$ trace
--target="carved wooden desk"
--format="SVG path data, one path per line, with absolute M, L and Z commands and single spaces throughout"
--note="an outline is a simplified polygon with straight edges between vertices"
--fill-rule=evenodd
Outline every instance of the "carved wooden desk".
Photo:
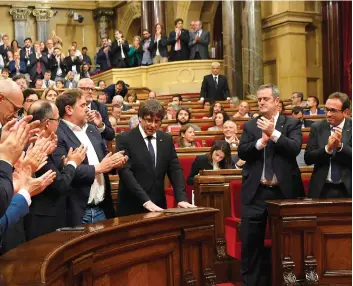
M 144 285 L 149 286 L 184 285 L 197 286 L 213 285 L 216 277 L 213 270 L 214 252 L 214 235 L 215 215 L 218 210 L 206 209 L 179 214 L 163 213 L 151 213 L 112 219 L 99 223 L 84 226 L 84 231 L 64 231 L 52 233 L 35 239 L 16 248 L 0 258 L 0 285 L 118 285 L 125 286 Z
M 305 283 L 312 285 L 352 285 L 352 199 L 331 199 L 329 200 L 301 200 L 269 201 L 268 211 L 271 218 L 272 236 L 272 276 L 273 285 L 283 285 L 284 280 L 286 285 L 301 285 Z M 299 284 L 294 284 L 296 280 Z

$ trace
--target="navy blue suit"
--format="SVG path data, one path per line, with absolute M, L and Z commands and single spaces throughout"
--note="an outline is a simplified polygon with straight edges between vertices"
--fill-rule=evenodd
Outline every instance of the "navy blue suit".
M 317 109 L 317 115 L 324 115 L 325 113 L 326 112 L 322 109 Z M 304 115 L 310 115 L 310 111 L 311 110 L 308 109 L 304 110 Z
M 95 168 L 93 165 L 89 165 L 87 155 L 82 164 L 76 169 L 74 178 L 71 183 L 67 194 L 67 204 L 66 208 L 67 222 L 68 226 L 74 226 L 81 225 L 83 216 L 88 203 L 91 187 L 95 179 Z M 56 166 L 60 167 L 62 163 L 61 157 L 68 154 L 69 149 L 71 148 L 75 149 L 81 145 L 81 143 L 70 128 L 64 122 L 60 122 L 57 131 L 58 143 L 57 148 L 53 154 L 54 161 Z M 107 148 L 96 126 L 89 124 L 86 133 L 94 148 L 100 163 L 108 152 Z M 103 210 L 107 219 L 114 217 L 115 214 L 112 202 L 110 183 L 108 174 L 104 174 L 105 184 L 105 194 L 104 199 L 100 206 Z
M 4 215 L 12 199 L 14 190 L 13 189 L 12 179 L 13 167 L 8 163 L 4 161 L 0 160 L 0 216 Z

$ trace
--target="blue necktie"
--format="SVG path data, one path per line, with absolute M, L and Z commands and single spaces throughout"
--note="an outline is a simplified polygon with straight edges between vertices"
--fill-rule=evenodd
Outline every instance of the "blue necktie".
M 147 136 L 148 144 L 148 150 L 151 156 L 151 157 L 153 164 L 154 168 L 156 166 L 155 161 L 155 152 L 151 141 L 153 137 L 154 136 Z

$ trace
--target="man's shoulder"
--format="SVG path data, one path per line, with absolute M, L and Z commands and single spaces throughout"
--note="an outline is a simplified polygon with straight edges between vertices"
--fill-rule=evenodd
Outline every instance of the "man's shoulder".
M 173 137 L 169 134 L 163 131 L 159 130 L 156 132 L 158 138 L 164 139 L 162 138 L 169 139 Z

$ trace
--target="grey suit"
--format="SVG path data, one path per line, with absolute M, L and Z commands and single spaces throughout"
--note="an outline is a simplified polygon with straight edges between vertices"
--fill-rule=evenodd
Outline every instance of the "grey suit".
M 69 80 L 65 80 L 64 88 L 65 86 L 65 88 L 69 88 L 69 85 L 70 81 Z M 72 83 L 72 88 L 77 88 L 77 81 L 73 80 Z
M 208 53 L 208 46 L 210 42 L 210 35 L 208 31 L 202 30 L 201 29 L 201 34 L 198 42 L 194 43 L 195 37 L 196 39 L 197 32 L 191 33 L 190 34 L 189 46 L 190 50 L 190 59 L 195 59 L 196 52 L 199 52 L 200 58 L 203 59 L 207 59 L 209 58 Z

